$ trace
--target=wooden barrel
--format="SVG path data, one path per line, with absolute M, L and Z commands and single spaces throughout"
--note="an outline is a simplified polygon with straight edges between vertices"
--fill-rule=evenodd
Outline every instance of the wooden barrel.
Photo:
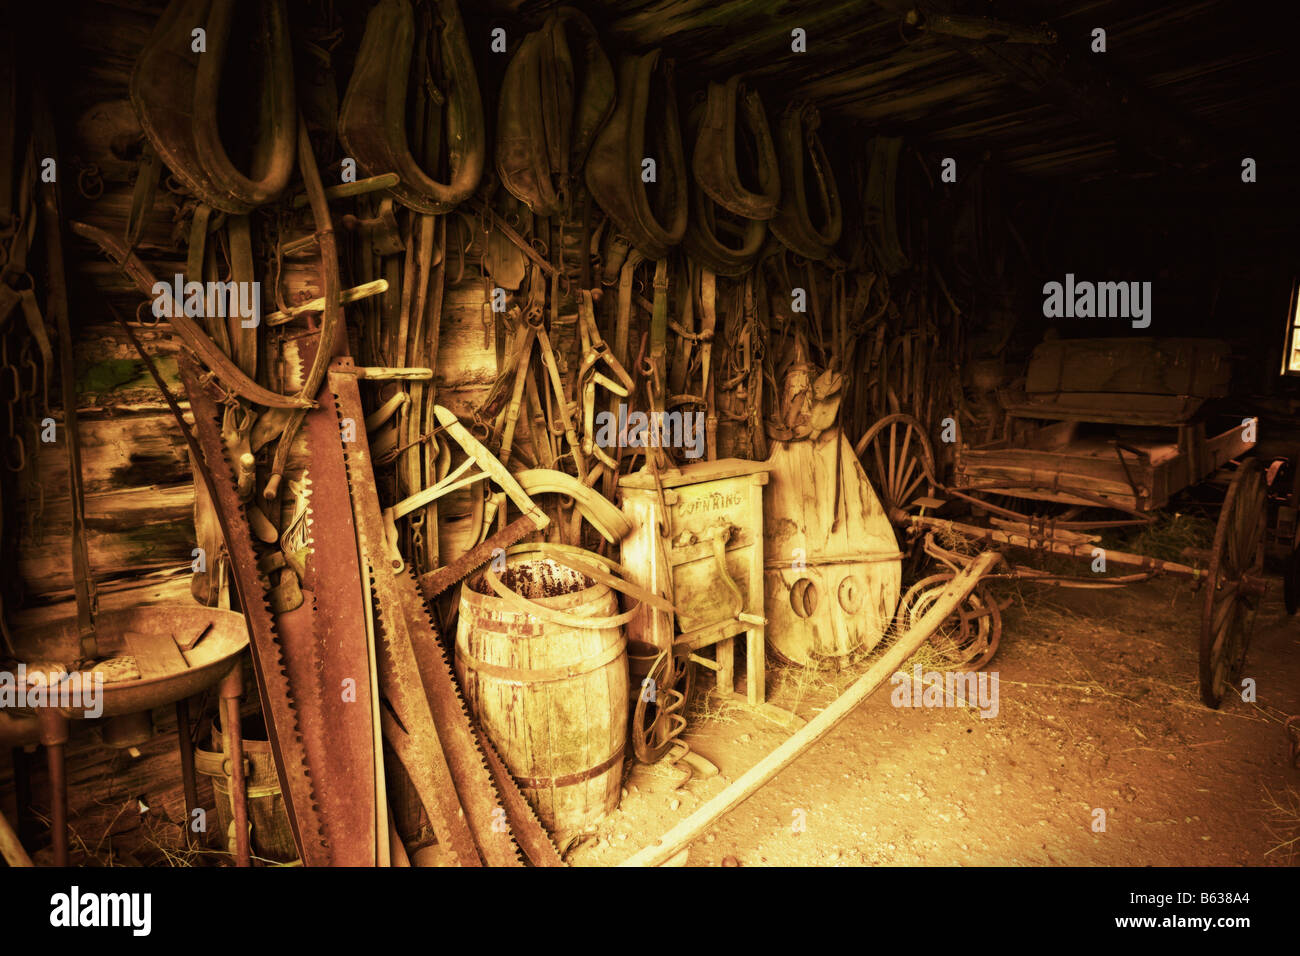
M 613 590 L 552 559 L 530 557 L 512 560 L 502 576 L 502 584 L 529 604 L 506 600 L 493 594 L 480 574 L 463 586 L 455 650 L 455 667 L 468 704 L 544 824 L 554 832 L 574 830 L 600 820 L 618 805 L 628 718 L 628 655 L 617 600 Z M 579 619 L 590 626 L 574 626 Z

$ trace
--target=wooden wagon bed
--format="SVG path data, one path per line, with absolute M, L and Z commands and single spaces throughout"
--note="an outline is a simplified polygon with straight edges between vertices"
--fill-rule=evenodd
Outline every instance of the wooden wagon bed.
M 1085 505 L 1096 503 L 1069 493 L 1082 490 L 1130 510 L 1147 511 L 1163 507 L 1175 493 L 1199 482 L 1252 447 L 1243 421 L 1208 435 L 1206 421 L 1196 417 L 1207 399 L 1227 395 L 1228 346 L 1213 340 L 1171 339 L 1085 339 L 1047 342 L 1034 349 L 1023 390 L 1003 395 L 1008 437 L 986 444 L 959 448 L 955 464 L 955 484 L 958 488 L 1009 486 L 1018 497 Z

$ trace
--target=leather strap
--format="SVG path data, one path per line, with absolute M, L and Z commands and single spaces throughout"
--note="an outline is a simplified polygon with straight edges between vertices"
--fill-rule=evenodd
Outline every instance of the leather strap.
M 125 236 L 125 245 L 128 250 L 134 250 L 142 234 L 151 213 L 161 170 L 161 156 L 146 142 L 137 165 L 137 175 L 133 189 Z

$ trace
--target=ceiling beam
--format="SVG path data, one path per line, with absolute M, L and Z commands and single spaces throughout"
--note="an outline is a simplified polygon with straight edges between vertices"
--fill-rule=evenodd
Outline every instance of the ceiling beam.
M 1106 56 L 1089 54 L 1086 47 L 1072 51 L 1051 40 L 1052 31 L 1036 25 L 1015 30 L 1009 34 L 1026 42 L 1000 42 L 990 39 L 973 39 L 938 30 L 928 31 L 939 40 L 959 50 L 987 71 L 1072 114 L 1105 137 L 1115 140 L 1132 153 L 1165 168 L 1203 170 L 1221 160 L 1210 138 L 1138 85 L 1099 69 Z M 951 14 L 970 27 L 983 18 L 965 17 L 952 0 L 875 0 L 878 6 L 899 17 L 901 23 L 937 17 L 936 26 Z M 990 36 L 1008 33 L 1006 24 L 988 20 Z

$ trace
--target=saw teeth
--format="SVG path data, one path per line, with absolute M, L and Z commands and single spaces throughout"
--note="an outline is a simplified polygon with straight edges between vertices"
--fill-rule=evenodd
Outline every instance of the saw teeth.
M 489 780 L 493 780 L 490 766 L 478 745 L 479 740 L 491 750 L 503 768 L 506 764 L 486 732 L 474 733 L 475 721 L 466 704 L 461 688 L 439 637 L 439 632 L 432 622 L 432 616 L 425 601 L 418 589 L 418 583 L 413 570 L 408 569 L 407 573 L 418 600 L 418 609 L 434 636 L 433 645 L 439 662 L 450 677 L 455 701 L 471 730 L 471 740 L 479 757 L 479 761 L 488 775 Z M 515 784 L 523 807 L 533 822 L 559 856 L 559 852 L 550 833 L 537 817 L 530 803 Z M 516 855 L 523 861 L 522 849 L 515 837 L 514 842 Z
M 412 590 L 414 597 L 410 604 L 412 614 L 419 617 L 432 636 L 431 642 L 438 662 L 449 678 L 452 694 L 460 715 L 469 731 L 468 737 L 477 761 L 477 765 L 491 786 L 495 789 L 495 783 L 485 756 L 478 744 L 479 735 L 474 732 L 474 720 L 468 709 L 453 670 L 440 639 L 440 632 L 434 624 L 418 588 L 414 571 L 408 567 L 405 573 Z M 524 857 L 516 836 L 510 834 L 515 858 L 524 863 Z M 488 739 L 485 732 L 481 738 Z M 541 826 L 543 834 L 548 832 Z M 501 794 L 497 793 L 499 803 Z
M 222 493 L 229 491 L 227 506 L 233 506 L 237 521 L 232 522 L 232 540 L 226 542 L 232 573 L 239 574 L 238 563 L 250 571 L 257 590 L 252 604 L 246 608 L 246 615 L 259 617 L 265 634 L 269 637 L 273 660 L 262 662 L 263 680 L 276 686 L 266 688 L 282 700 L 291 718 L 291 726 L 282 744 L 280 733 L 276 731 L 276 747 L 282 760 L 288 763 L 291 753 L 294 766 L 286 767 L 307 782 L 308 804 L 305 814 L 294 813 L 299 839 L 321 848 L 329 849 L 319 818 L 320 809 L 314 781 L 311 775 L 301 731 L 298 707 L 291 693 L 283 651 L 268 600 L 266 579 L 256 568 L 256 551 L 252 543 L 244 504 L 238 498 L 234 474 L 216 419 L 216 403 L 191 374 L 186 382 L 195 421 L 196 437 L 204 453 L 204 460 L 220 492 L 212 504 L 220 510 Z M 211 442 L 204 442 L 205 430 L 221 452 L 213 457 Z M 274 723 L 273 714 L 267 723 Z
M 396 670 L 389 634 L 385 604 L 378 594 L 376 587 L 376 570 L 367 558 L 362 563 L 371 595 L 372 615 L 377 645 L 376 649 L 377 661 L 382 659 L 388 662 L 390 672 Z M 454 865 L 463 865 L 451 835 L 450 821 L 443 820 L 435 807 L 424 806 L 425 812 L 429 817 L 442 851 L 447 854 Z M 398 707 L 400 700 L 394 700 L 392 693 L 385 698 L 390 711 L 396 723 L 405 730 Z M 405 695 L 406 689 L 398 687 L 390 690 L 396 690 L 399 697 Z M 459 807 L 459 797 L 453 792 L 459 813 L 463 816 L 463 808 Z
M 370 559 L 371 543 L 363 522 L 359 517 L 353 523 L 361 548 L 361 569 L 366 578 L 376 641 L 376 659 L 388 662 L 390 672 L 396 670 L 387 621 L 389 616 L 388 609 L 378 590 L 376 569 Z M 455 866 L 464 863 L 450 836 L 452 831 L 448 821 L 437 819 L 441 816 L 434 807 L 425 806 L 424 810 L 434 825 L 435 834 L 439 837 L 439 846 Z M 350 489 L 353 484 L 352 454 L 348 449 L 348 442 L 341 442 L 345 468 Z M 344 398 L 331 388 L 339 428 L 343 424 Z M 389 708 L 399 726 L 402 722 L 397 716 L 398 707 L 393 706 Z M 387 699 L 390 705 L 397 703 L 390 694 Z M 459 798 L 453 788 L 452 796 L 459 805 Z M 400 693 L 405 693 L 403 688 L 395 688 Z M 458 807 L 460 814 L 464 815 L 463 808 Z

